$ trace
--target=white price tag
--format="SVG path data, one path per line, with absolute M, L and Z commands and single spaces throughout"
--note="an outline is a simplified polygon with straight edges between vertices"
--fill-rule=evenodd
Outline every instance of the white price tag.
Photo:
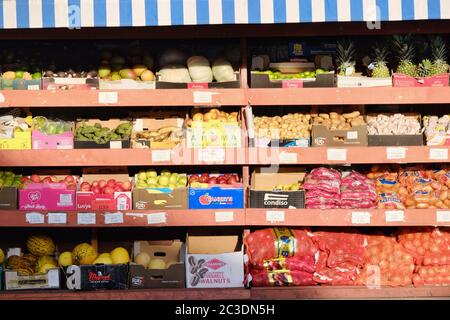
M 327 149 L 327 160 L 336 161 L 346 161 L 347 159 L 347 149 Z
M 117 104 L 118 102 L 118 92 L 99 92 L 98 97 L 98 101 L 99 103 L 112 104 Z
M 27 90 L 39 90 L 40 88 L 40 86 L 38 85 L 28 85 L 27 88 Z
M 448 160 L 448 149 L 438 148 L 431 148 L 429 151 L 429 159 L 432 160 Z
M 356 139 L 358 139 L 358 132 L 356 131 L 348 131 L 347 134 L 347 139 L 351 140 Z
M 107 224 L 121 224 L 124 222 L 123 213 L 119 212 L 115 212 L 117 213 L 105 213 L 104 218 L 104 223 Z
M 231 210 L 231 212 L 226 212 L 222 211 L 224 212 L 215 212 L 215 221 L 218 222 L 232 222 L 234 219 L 234 214 Z
M 152 162 L 169 162 L 171 159 L 171 151 L 169 150 L 153 150 L 152 153 Z
M 11 256 L 19 256 L 20 258 L 21 254 L 21 248 L 8 248 L 7 254 L 7 258 L 9 258 Z
M 162 224 L 167 223 L 167 219 L 165 211 L 160 213 L 152 213 L 147 215 L 147 223 L 150 224 Z
M 398 159 L 405 159 L 406 157 L 406 148 L 400 147 L 389 147 L 387 148 L 386 149 L 387 159 L 393 160 Z
M 385 211 L 385 221 L 388 222 L 403 222 L 404 220 L 404 211 L 402 210 L 389 210 Z
M 0 95 L 0 103 L 1 103 L 5 102 L 5 98 L 3 94 L 1 92 Z
M 48 223 L 51 224 L 66 224 L 67 222 L 67 214 L 65 213 L 48 213 Z
M 122 149 L 122 141 L 110 141 L 110 149 Z
M 266 211 L 266 221 L 271 222 L 284 222 L 285 220 L 285 212 L 283 211 Z
M 450 211 L 437 211 L 436 214 L 436 221 L 439 223 L 446 222 L 450 222 Z
M 351 216 L 352 222 L 352 224 L 370 224 L 371 218 L 370 212 L 352 212 L 352 218 Z
M 196 103 L 202 103 L 206 104 L 208 103 L 212 103 L 212 97 L 214 93 L 206 91 L 194 91 L 193 94 L 193 102 Z
M 295 153 L 281 152 L 279 155 L 279 163 L 297 163 L 297 154 Z
M 219 148 L 201 148 L 203 149 L 199 149 L 198 157 L 200 161 L 205 162 L 224 162 L 225 160 L 225 149 Z
M 96 214 L 94 213 L 78 213 L 77 216 L 77 224 L 80 225 L 87 225 L 96 224 Z
M 26 213 L 26 222 L 30 224 L 44 224 L 44 214 L 33 212 L 29 213 Z
M 59 272 L 58 273 L 57 270 L 50 269 L 47 274 L 48 276 L 48 285 L 53 288 L 58 287 L 59 287 L 60 280 L 59 275 L 60 275 Z

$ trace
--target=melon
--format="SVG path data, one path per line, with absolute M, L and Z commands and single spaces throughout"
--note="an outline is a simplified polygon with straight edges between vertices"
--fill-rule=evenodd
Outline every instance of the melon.
M 92 264 L 97 257 L 97 253 L 96 251 L 90 244 L 86 243 L 81 243 L 74 248 L 72 252 L 72 256 L 75 264 Z
M 145 268 L 149 265 L 150 259 L 151 259 L 149 254 L 145 252 L 141 252 L 134 259 L 136 264 L 144 266 Z
M 58 264 L 58 263 L 54 257 L 50 256 L 42 256 L 44 257 L 40 257 L 36 263 L 35 268 L 35 269 L 39 274 L 40 272 L 38 271 L 42 269 L 44 265 L 53 265 L 55 269 Z
M 45 235 L 31 235 L 27 240 L 27 247 L 30 253 L 39 257 L 53 254 L 54 253 L 56 248 L 54 243 L 52 239 L 49 237 Z
M 0 264 L 2 264 L 4 262 L 5 256 L 3 251 L 0 247 Z
M 113 264 L 113 260 L 111 258 L 109 254 L 103 254 L 98 257 L 97 258 L 93 263 L 94 264 L 104 264 L 106 265 Z
M 149 264 L 148 267 L 148 269 L 166 269 L 166 265 L 164 261 L 162 259 L 156 258 L 158 259 L 152 259 Z
M 70 252 L 63 252 L 59 257 L 58 262 L 60 266 L 65 267 L 69 266 L 73 264 L 73 260 L 72 253 Z
M 37 273 L 40 274 L 46 274 L 48 270 L 57 268 L 57 266 L 53 264 L 45 263 L 47 264 L 43 264 L 38 270 L 37 268 Z
M 125 248 L 121 247 L 116 247 L 111 253 L 111 257 L 114 264 L 125 264 L 129 263 L 130 259 L 128 251 Z

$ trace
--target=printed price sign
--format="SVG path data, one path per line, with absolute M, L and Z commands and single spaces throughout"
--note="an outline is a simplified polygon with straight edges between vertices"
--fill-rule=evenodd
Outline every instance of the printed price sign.
M 352 218 L 351 216 L 352 222 L 352 224 L 370 224 L 371 218 L 371 216 L 369 212 L 352 212 Z
M 388 222 L 403 222 L 404 220 L 404 211 L 402 210 L 387 210 L 389 211 L 385 211 L 385 221 Z
M 160 213 L 156 213 L 148 214 L 147 216 L 147 220 L 148 224 L 162 224 L 167 223 L 167 219 L 165 211 Z
M 67 214 L 65 213 L 48 213 L 48 223 L 51 224 L 66 224 L 67 222 Z
M 30 224 L 44 224 L 44 214 L 33 212 L 29 213 L 26 213 L 26 222 Z
M 105 213 L 104 219 L 104 223 L 107 224 L 122 224 L 124 221 L 123 217 L 123 213 L 119 212 L 115 213 Z
M 346 161 L 347 159 L 347 149 L 327 149 L 327 160 L 332 161 Z
M 406 157 L 406 148 L 398 147 L 388 147 L 387 149 L 386 147 L 387 159 L 394 160 L 405 159 Z
M 283 211 L 266 211 L 266 221 L 269 222 L 284 222 L 285 220 L 285 212 Z
M 224 212 L 215 212 L 215 221 L 218 222 L 232 222 L 234 219 L 234 213 L 232 212 L 226 212 L 222 211 Z
M 152 162 L 169 162 L 171 159 L 171 151 L 169 150 L 153 150 L 152 153 Z
M 80 225 L 89 225 L 96 224 L 96 214 L 94 213 L 78 213 L 77 216 L 77 224 Z
M 118 102 L 118 92 L 99 92 L 98 95 L 98 101 L 99 103 L 110 104 L 117 104 Z
M 193 94 L 193 102 L 196 103 L 201 104 L 205 104 L 212 103 L 212 97 L 214 93 L 206 91 L 194 91 Z
M 283 152 L 279 154 L 279 163 L 297 163 L 297 155 L 298 154 L 294 153 Z
M 450 222 L 450 211 L 437 211 L 436 214 L 436 221 L 439 223 L 446 223 Z
M 199 149 L 199 154 L 198 152 L 199 159 L 200 161 L 205 162 L 224 162 L 225 160 L 225 149 L 219 148 L 201 148 L 203 149 Z
M 448 160 L 448 149 L 438 148 L 431 148 L 429 151 L 429 159 L 432 160 Z

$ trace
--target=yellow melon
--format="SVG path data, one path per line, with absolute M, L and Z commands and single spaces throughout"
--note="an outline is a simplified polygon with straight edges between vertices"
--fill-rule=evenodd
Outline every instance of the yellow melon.
M 72 256 L 75 264 L 92 264 L 97 257 L 97 253 L 96 251 L 90 244 L 86 243 L 81 243 L 74 248 L 72 252 Z
M 70 252 L 62 252 L 59 257 L 58 262 L 60 266 L 65 267 L 69 266 L 73 264 L 73 260 L 72 253 Z
M 45 235 L 33 235 L 27 238 L 27 247 L 30 253 L 31 253 L 36 256 L 44 256 L 53 254 L 55 250 L 55 245 L 52 239 L 49 237 Z
M 125 248 L 121 247 L 116 247 L 111 253 L 111 257 L 114 264 L 125 264 L 129 263 L 130 259 L 128 251 Z
M 0 264 L 2 264 L 4 262 L 5 256 L 3 251 L 0 247 Z

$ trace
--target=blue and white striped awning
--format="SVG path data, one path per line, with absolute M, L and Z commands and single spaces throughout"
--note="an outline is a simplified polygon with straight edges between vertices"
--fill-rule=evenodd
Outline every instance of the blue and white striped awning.
M 450 0 L 0 0 L 0 29 L 33 28 L 63 28 L 153 26 L 188 25 L 231 24 L 299 23 L 308 22 L 342 22 L 381 21 L 434 20 L 450 19 Z

